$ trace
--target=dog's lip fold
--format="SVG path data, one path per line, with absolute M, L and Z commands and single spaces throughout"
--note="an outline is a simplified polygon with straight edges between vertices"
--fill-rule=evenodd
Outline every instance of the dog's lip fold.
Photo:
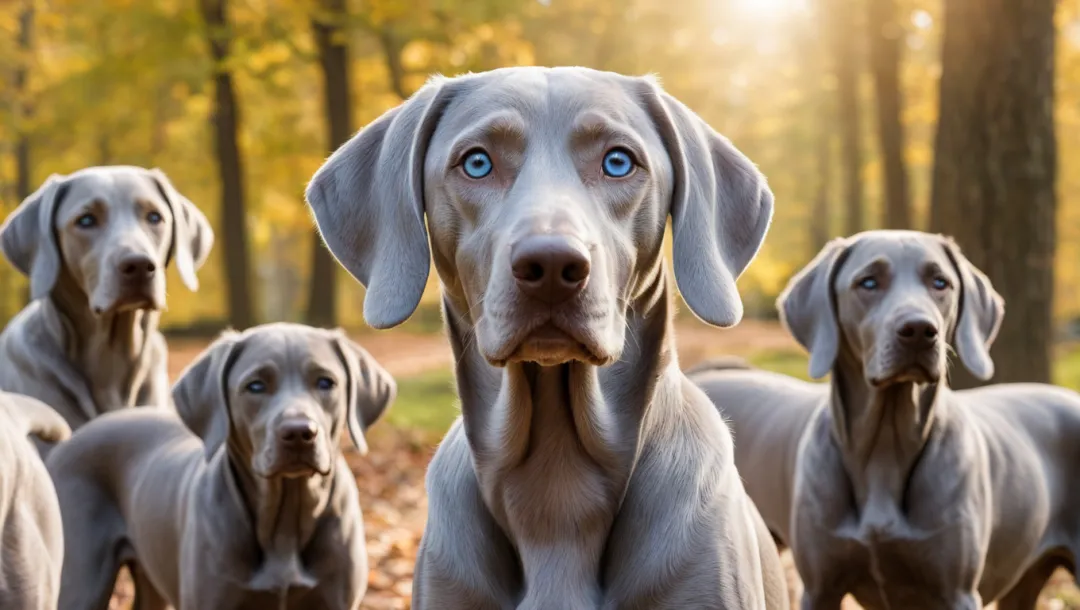
M 609 359 L 601 356 L 585 341 L 578 338 L 575 333 L 565 329 L 551 320 L 547 320 L 525 333 L 519 341 L 512 345 L 510 355 L 504 359 L 497 359 L 493 364 L 498 365 L 510 362 L 534 362 L 543 366 L 553 366 L 572 361 L 582 361 L 597 365 L 607 364 Z
M 890 374 L 883 376 L 870 376 L 868 379 L 872 387 L 879 389 L 902 383 L 913 383 L 920 384 L 937 383 L 941 376 L 940 372 L 917 362 L 916 362 L 904 367 L 897 367 Z
M 327 477 L 330 473 L 330 467 L 316 465 L 317 460 L 300 457 L 295 457 L 291 459 L 279 460 L 267 469 L 252 468 L 259 477 L 266 479 L 285 478 L 285 479 L 310 478 L 317 475 Z
M 108 306 L 94 305 L 92 308 L 93 313 L 98 316 L 108 314 L 125 313 L 140 310 L 144 310 L 157 311 L 161 309 L 160 305 L 152 295 L 144 294 L 133 294 L 121 296 L 115 299 Z

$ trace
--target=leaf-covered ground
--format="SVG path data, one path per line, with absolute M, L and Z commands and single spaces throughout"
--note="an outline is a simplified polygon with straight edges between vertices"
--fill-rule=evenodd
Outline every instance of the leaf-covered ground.
M 444 337 L 437 334 L 382 333 L 361 335 L 358 339 L 399 381 L 399 398 L 385 420 L 371 430 L 369 455 L 362 457 L 350 451 L 345 454 L 358 483 L 364 515 L 369 563 L 369 589 L 361 607 L 372 610 L 409 609 L 414 560 L 426 516 L 427 506 L 423 484 L 426 467 L 440 436 L 457 412 L 448 364 L 450 356 Z M 735 354 L 747 357 L 760 366 L 803 377 L 806 365 L 805 359 L 776 324 L 747 321 L 738 327 L 724 332 L 680 325 L 679 352 L 684 366 L 713 355 Z M 1038 610 L 1080 609 L 1080 595 L 1067 573 L 1059 572 L 1045 592 Z M 177 342 L 172 348 L 170 364 L 173 379 L 205 345 L 201 343 Z M 129 608 L 131 600 L 130 581 L 121 577 L 110 610 Z M 1071 385 L 1073 374 L 1080 383 L 1080 354 L 1068 359 L 1060 368 L 1061 382 Z M 801 588 L 789 554 L 784 555 L 794 596 Z M 849 599 L 842 610 L 856 610 L 860 607 Z

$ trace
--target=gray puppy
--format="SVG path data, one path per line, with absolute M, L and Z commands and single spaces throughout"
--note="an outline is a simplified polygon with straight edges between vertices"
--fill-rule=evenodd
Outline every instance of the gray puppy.
M 409 100 L 368 126 L 334 154 L 312 179 L 307 195 L 323 236 L 337 259 L 367 287 L 364 316 L 373 327 L 395 326 L 416 310 L 433 258 L 440 277 L 463 414 L 440 447 L 428 471 L 429 516 L 416 568 L 413 603 L 417 609 L 752 609 L 785 607 L 786 599 L 779 557 L 734 468 L 730 433 L 706 397 L 679 372 L 671 328 L 673 288 L 664 269 L 662 243 L 669 216 L 673 227 L 675 276 L 691 310 L 713 325 L 732 326 L 743 314 L 735 280 L 756 254 L 771 220 L 773 198 L 758 170 L 726 140 L 651 80 L 576 68 L 512 68 L 451 79 L 435 78 Z
M 1003 317 L 1003 303 L 985 276 L 972 266 L 949 239 L 917 232 L 875 231 L 833 241 L 793 279 L 779 301 L 782 318 L 794 337 L 810 352 L 810 376 L 832 375 L 830 384 L 811 384 L 769 372 L 744 370 L 700 371 L 693 375 L 732 424 L 736 441 L 735 460 L 749 491 L 772 530 L 790 547 L 805 585 L 803 609 L 836 609 L 849 592 L 867 609 L 974 610 L 996 600 L 999 610 L 1032 610 L 1040 591 L 1056 566 L 1075 570 L 1080 534 L 1080 395 L 1062 388 L 1036 384 L 1005 384 L 954 392 L 946 384 L 947 354 L 952 347 L 965 367 L 984 380 L 994 373 L 989 349 Z
M 54 488 L 43 463 L 27 436 L 32 435 L 49 442 L 60 442 L 70 435 L 70 428 L 56 412 L 36 399 L 16 394 L 0 393 L 0 608 L 17 610 L 55 610 L 59 592 L 64 548 L 60 512 Z
M 395 397 L 394 381 L 364 350 L 340 333 L 287 324 L 273 324 L 223 336 L 183 374 L 174 391 L 180 417 L 166 409 L 130 409 L 99 417 L 54 450 L 47 461 L 63 508 L 64 532 L 70 551 L 65 558 L 60 606 L 64 610 L 106 609 L 118 569 L 128 563 L 135 579 L 137 608 L 164 608 L 170 604 L 180 610 L 229 610 L 269 608 L 351 610 L 357 608 L 366 588 L 367 566 L 363 525 L 356 484 L 338 446 L 346 429 L 360 451 L 366 451 L 364 433 Z M 203 443 L 188 427 L 203 434 Z
M 89 167 L 66 176 L 53 175 L 12 213 L 0 229 L 0 248 L 13 265 L 30 279 L 32 302 L 9 323 L 0 338 L 0 388 L 36 397 L 57 410 L 74 430 L 101 413 L 124 407 L 168 404 L 167 347 L 158 327 L 159 313 L 166 305 L 165 269 L 173 262 L 184 284 L 194 291 L 199 285 L 195 274 L 210 252 L 214 236 L 204 215 L 174 188 L 164 173 L 132 166 Z

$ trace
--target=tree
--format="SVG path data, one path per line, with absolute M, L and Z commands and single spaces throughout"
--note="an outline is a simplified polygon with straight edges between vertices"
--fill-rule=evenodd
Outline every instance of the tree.
M 884 204 L 883 227 L 891 229 L 907 229 L 912 227 L 908 188 L 907 172 L 904 159 L 904 131 L 900 113 L 903 106 L 900 81 L 900 51 L 904 32 L 897 18 L 897 0 L 867 0 L 868 16 L 869 54 L 876 95 L 878 134 L 884 177 Z
M 318 51 L 320 67 L 324 83 L 324 104 L 326 116 L 328 150 L 332 152 L 346 142 L 352 134 L 350 81 L 349 74 L 349 49 L 343 26 L 346 22 L 346 0 L 322 0 L 322 13 L 312 17 L 311 24 Z M 308 324 L 327 327 L 337 325 L 336 309 L 337 287 L 337 265 L 316 230 L 313 241 L 312 264 L 307 311 Z
M 854 18 L 856 3 L 852 0 L 830 0 L 829 15 L 830 27 L 828 31 L 833 43 L 833 60 L 837 83 L 837 120 L 840 130 L 840 137 L 845 209 L 845 232 L 850 235 L 864 230 L 861 135 L 858 93 L 859 67 L 857 62 L 858 52 L 855 42 L 856 38 Z
M 995 382 L 1050 382 L 1057 159 L 1053 105 L 1055 64 L 1054 0 L 947 0 L 945 7 L 939 125 L 936 137 L 932 190 L 932 229 L 953 235 L 971 262 L 986 273 L 1007 302 L 1007 314 L 992 352 L 996 366 Z M 976 382 L 962 371 L 954 376 L 954 384 L 964 388 Z
M 14 81 L 15 94 L 18 98 L 17 109 L 20 125 L 15 145 L 16 179 L 16 195 L 20 202 L 27 197 L 35 188 L 32 184 L 30 138 L 26 124 L 32 114 L 32 106 L 29 100 L 29 88 L 28 84 L 30 56 L 33 50 L 33 33 L 35 16 L 34 3 L 30 0 L 24 0 L 18 19 L 18 47 L 20 59 L 15 70 Z
M 227 14 L 227 0 L 200 0 L 200 8 L 207 27 L 207 37 L 214 65 L 214 99 L 212 104 L 211 121 L 215 137 L 215 143 L 221 187 L 222 230 L 224 246 L 227 283 L 228 320 L 234 328 L 243 329 L 255 325 L 250 286 L 248 244 L 245 217 L 244 184 L 242 160 L 237 141 L 239 113 L 229 61 L 231 36 Z

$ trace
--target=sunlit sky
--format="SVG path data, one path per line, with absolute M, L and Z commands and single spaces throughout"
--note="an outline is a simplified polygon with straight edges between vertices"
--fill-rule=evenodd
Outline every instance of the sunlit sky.
M 758 18 L 770 18 L 781 17 L 793 12 L 807 10 L 807 0 L 728 0 L 735 9 L 741 13 Z

